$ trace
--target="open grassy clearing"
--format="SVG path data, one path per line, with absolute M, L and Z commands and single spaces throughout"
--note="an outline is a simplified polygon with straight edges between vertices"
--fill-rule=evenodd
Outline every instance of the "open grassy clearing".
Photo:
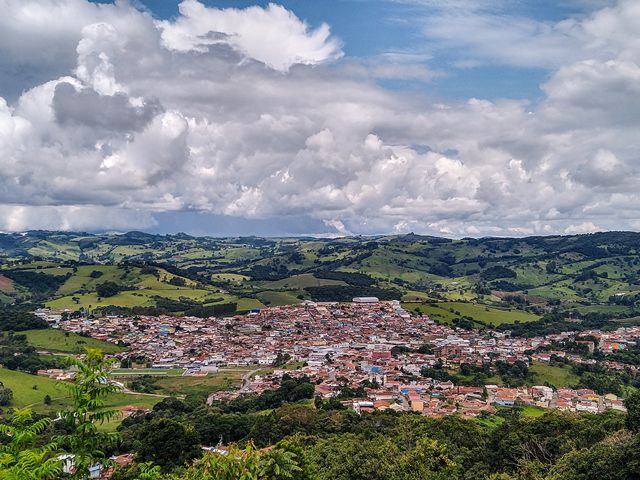
M 126 377 L 135 376 L 149 375 L 166 376 L 182 376 L 185 370 L 181 368 L 167 369 L 135 369 L 126 368 L 122 369 L 114 369 L 111 373 L 112 376 L 128 376 Z
M 265 308 L 265 306 L 260 300 L 251 298 L 239 298 L 237 301 L 237 306 L 236 308 L 238 312 L 241 312 L 253 309 L 258 309 Z
M 521 411 L 523 416 L 526 417 L 538 417 L 544 415 L 546 411 L 545 409 L 539 407 L 527 405 L 528 406 L 521 407 Z
M 492 325 L 499 325 L 504 323 L 527 322 L 537 320 L 539 317 L 528 312 L 514 309 L 509 310 L 505 309 L 500 309 L 479 304 L 459 302 L 441 302 L 436 304 L 428 303 L 407 303 L 403 304 L 404 308 L 410 312 L 417 311 L 424 313 L 434 320 L 440 321 L 444 323 L 451 323 L 453 319 L 466 316 L 480 322 Z
M 13 400 L 10 406 L 20 408 L 28 407 L 39 413 L 53 413 L 70 407 L 72 403 L 65 382 L 56 381 L 49 378 L 6 369 L 0 367 L 0 382 L 13 391 Z M 116 393 L 106 397 L 107 408 L 118 408 L 129 405 L 135 405 L 150 408 L 162 399 L 162 396 Z M 44 404 L 44 398 L 48 394 L 52 400 L 50 405 Z M 120 420 L 111 423 L 118 424 Z
M 530 289 L 527 291 L 529 295 L 540 296 L 551 299 L 570 301 L 580 300 L 580 296 L 568 286 L 572 282 L 562 281 L 554 284 Z
M 624 314 L 632 312 L 633 308 L 629 306 L 619 305 L 577 305 L 574 307 L 579 313 L 583 314 L 595 312 L 600 313 L 607 313 Z
M 28 249 L 28 253 L 36 257 L 54 257 L 57 259 L 65 261 L 68 260 L 78 260 L 80 255 L 80 250 L 77 245 L 66 243 L 67 244 L 57 243 L 55 241 L 41 240 L 38 245 Z
M 347 285 L 343 281 L 327 279 L 321 279 L 317 278 L 312 274 L 303 274 L 301 275 L 297 275 L 280 280 L 268 282 L 258 285 L 263 288 L 275 290 L 282 289 L 302 289 L 308 287 L 332 285 Z
M 429 294 L 425 292 L 413 291 L 407 291 L 402 298 L 402 302 L 415 303 L 419 303 L 424 301 L 433 300 L 433 298 L 429 296 Z
M 48 378 L 11 370 L 0 368 L 0 381 L 6 387 L 10 388 L 13 392 L 13 400 L 10 406 L 21 407 L 32 405 L 44 408 L 44 397 L 48 395 L 53 399 L 68 398 L 68 392 L 62 383 L 52 380 Z
M 194 395 L 205 396 L 213 392 L 234 387 L 240 386 L 243 377 L 258 367 L 253 366 L 248 367 L 228 368 L 221 368 L 219 372 L 202 377 L 189 376 L 157 378 L 156 384 L 159 388 L 156 393 L 171 395 Z
M 266 291 L 265 292 L 261 292 L 256 295 L 261 302 L 266 305 L 273 306 L 286 305 L 297 304 L 301 302 L 301 299 L 298 299 L 295 292 Z
M 538 285 L 550 283 L 563 279 L 562 275 L 547 273 L 545 265 L 541 262 L 533 264 L 527 264 L 514 268 L 517 275 L 516 282 L 519 284 L 534 285 Z
M 44 350 L 53 352 L 74 353 L 82 353 L 86 347 L 99 349 L 106 353 L 117 353 L 127 349 L 112 343 L 62 331 L 57 329 L 43 329 L 41 330 L 31 330 L 19 332 L 26 335 L 28 343 L 32 345 L 39 350 Z
M 243 275 L 231 273 L 219 273 L 211 275 L 212 281 L 219 281 L 239 284 L 246 281 L 250 280 L 250 277 Z
M 559 388 L 569 387 L 578 383 L 579 377 L 571 372 L 570 366 L 561 367 L 543 364 L 534 364 L 529 367 L 529 371 L 536 374 L 532 383 L 536 385 L 543 385 L 545 382 Z
M 94 291 L 97 285 L 107 282 L 112 282 L 125 285 L 134 285 L 143 288 L 162 290 L 173 287 L 167 283 L 176 276 L 163 269 L 157 269 L 158 277 L 154 275 L 141 273 L 141 269 L 136 267 L 121 267 L 113 265 L 83 265 L 76 268 L 72 275 L 58 290 L 58 295 L 69 295 L 77 293 L 83 293 Z M 195 286 L 195 282 L 191 280 L 183 278 L 186 286 Z M 70 271 L 72 269 L 64 269 Z

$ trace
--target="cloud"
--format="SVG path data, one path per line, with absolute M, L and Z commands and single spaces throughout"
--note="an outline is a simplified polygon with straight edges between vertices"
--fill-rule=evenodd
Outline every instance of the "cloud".
M 564 233 L 569 234 L 580 234 L 593 233 L 598 232 L 604 230 L 600 227 L 599 227 L 591 222 L 585 222 L 580 224 L 574 225 L 573 224 L 564 229 Z
M 119 93 L 112 95 L 101 95 L 93 89 L 87 88 L 77 90 L 71 83 L 61 82 L 56 86 L 52 101 L 52 106 L 58 123 L 64 126 L 83 126 L 93 129 L 136 131 L 142 130 L 149 122 L 153 118 L 162 111 L 161 105 L 155 99 L 138 105 L 133 104 L 125 94 Z
M 0 85 L 0 230 L 153 228 L 154 222 L 194 214 L 209 218 L 237 218 L 259 227 L 280 223 L 293 232 L 292 224 L 302 218 L 310 233 L 371 233 L 411 231 L 452 236 L 545 234 L 637 227 L 640 215 L 638 132 L 640 126 L 638 80 L 640 46 L 628 27 L 634 3 L 626 1 L 540 33 L 551 46 L 559 28 L 585 36 L 578 52 L 560 51 L 560 57 L 549 62 L 550 74 L 542 89 L 544 96 L 537 105 L 518 100 L 437 102 L 415 92 L 389 91 L 376 83 L 377 78 L 410 78 L 428 81 L 433 72 L 395 61 L 402 69 L 392 72 L 392 59 L 344 60 L 332 63 L 340 54 L 339 44 L 325 27 L 311 28 L 288 11 L 277 5 L 225 10 L 206 7 L 193 1 L 183 3 L 179 17 L 161 22 L 125 3 L 98 6 L 81 0 L 3 1 L 14 20 L 0 19 L 0 26 L 11 22 L 12 44 L 0 44 L 0 71 L 8 71 L 19 89 Z M 34 67 L 48 42 L 57 61 Z M 47 10 L 62 19 L 48 31 L 42 17 Z M 26 44 L 23 59 L 11 45 Z M 501 10 L 479 10 L 478 15 L 493 15 Z M 19 65 L 38 74 L 25 76 Z
M 228 8 L 224 9 L 206 7 L 197 0 L 184 0 L 179 5 L 180 17 L 176 20 L 159 21 L 157 24 L 161 31 L 163 45 L 168 49 L 183 52 L 207 53 L 213 45 L 227 45 L 250 58 L 257 60 L 279 71 L 286 71 L 294 64 L 314 65 L 339 58 L 343 55 L 339 41 L 331 36 L 329 26 L 324 23 L 312 30 L 291 12 L 276 4 L 269 4 L 266 8 L 254 7 L 243 9 Z
M 53 230 L 66 230 L 81 231 L 94 230 L 98 227 L 104 230 L 128 230 L 133 224 L 143 228 L 149 228 L 154 226 L 158 223 L 148 212 L 125 209 L 115 209 L 98 206 L 66 206 L 62 207 L 21 205 L 0 205 L 0 231 Z
M 638 60 L 637 22 L 640 17 L 640 4 L 634 0 L 621 0 L 617 2 L 598 2 L 606 4 L 589 14 L 584 14 L 559 21 L 542 21 L 506 9 L 504 2 L 478 2 L 474 8 L 465 6 L 466 1 L 456 2 L 430 2 L 437 10 L 424 15 L 423 32 L 434 50 L 444 50 L 450 53 L 459 65 L 477 66 L 482 65 L 504 65 L 533 68 L 555 69 L 567 64 L 584 60 L 602 61 L 614 56 L 624 59 Z

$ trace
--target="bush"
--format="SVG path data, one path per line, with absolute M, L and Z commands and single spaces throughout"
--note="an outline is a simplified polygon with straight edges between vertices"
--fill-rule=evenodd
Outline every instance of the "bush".
M 13 393 L 11 389 L 7 387 L 5 387 L 0 381 L 0 406 L 6 406 L 10 405 L 13 399 Z

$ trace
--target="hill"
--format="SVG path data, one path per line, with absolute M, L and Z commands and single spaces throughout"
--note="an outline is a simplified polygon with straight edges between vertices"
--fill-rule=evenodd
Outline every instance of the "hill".
M 334 239 L 237 237 L 233 238 L 192 237 L 187 235 L 153 235 L 137 232 L 118 235 L 48 232 L 0 235 L 0 303 L 43 302 L 53 308 L 74 310 L 116 307 L 123 309 L 158 309 L 171 313 L 224 305 L 217 310 L 228 312 L 231 306 L 238 311 L 311 299 L 315 300 L 346 299 L 357 294 L 399 299 L 431 309 L 453 310 L 481 325 L 530 321 L 553 309 L 574 310 L 580 314 L 593 312 L 628 318 L 638 313 L 640 296 L 640 234 L 631 232 L 607 232 L 585 235 L 515 238 L 448 239 L 410 234 L 372 237 L 347 237 Z M 464 307 L 442 304 L 450 302 L 465 303 Z M 505 317 L 509 309 L 522 313 Z
M 6 369 L 0 367 L 0 381 L 6 387 L 10 388 L 13 393 L 13 399 L 10 406 L 21 408 L 28 407 L 39 413 L 54 413 L 71 405 L 70 393 L 63 382 L 56 381 L 49 378 Z M 139 394 L 113 393 L 107 398 L 108 406 L 116 408 L 128 405 L 139 405 L 149 409 L 163 397 Z M 43 398 L 48 395 L 51 399 L 51 404 L 45 403 Z

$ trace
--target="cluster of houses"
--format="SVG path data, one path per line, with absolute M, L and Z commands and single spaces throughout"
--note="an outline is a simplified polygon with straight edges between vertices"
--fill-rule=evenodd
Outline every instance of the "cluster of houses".
M 397 301 L 382 302 L 366 297 L 346 303 L 329 302 L 323 303 L 308 302 L 253 311 L 246 315 L 204 318 L 163 316 L 149 316 L 58 319 L 57 326 L 65 331 L 88 334 L 97 339 L 128 345 L 128 351 L 117 355 L 146 362 L 146 366 L 156 368 L 183 368 L 191 374 L 215 373 L 222 367 L 251 365 L 268 374 L 248 376 L 240 387 L 212 394 L 210 400 L 260 393 L 276 387 L 280 377 L 293 371 L 279 368 L 283 362 L 296 363 L 295 375 L 306 375 L 316 383 L 316 395 L 326 398 L 339 397 L 358 411 L 389 408 L 415 411 L 434 416 L 456 413 L 472 416 L 503 406 L 524 405 L 580 411 L 623 410 L 622 402 L 613 395 L 599 396 L 588 390 L 552 389 L 546 386 L 513 389 L 489 385 L 482 387 L 465 387 L 421 377 L 424 367 L 435 367 L 454 370 L 464 363 L 480 367 L 498 362 L 549 363 L 559 356 L 572 363 L 594 363 L 592 359 L 557 349 L 565 341 L 585 342 L 588 352 L 597 348 L 612 352 L 634 344 L 640 336 L 640 327 L 625 327 L 612 332 L 591 331 L 581 333 L 581 339 L 572 332 L 529 338 L 512 338 L 508 332 L 466 330 L 436 323 L 424 315 L 409 315 Z M 355 389 L 366 384 L 366 397 L 345 401 L 340 392 L 346 388 Z M 611 361 L 611 368 L 631 368 Z M 64 372 L 51 371 L 49 375 L 64 375 Z M 54 313 L 41 311 L 51 318 Z

